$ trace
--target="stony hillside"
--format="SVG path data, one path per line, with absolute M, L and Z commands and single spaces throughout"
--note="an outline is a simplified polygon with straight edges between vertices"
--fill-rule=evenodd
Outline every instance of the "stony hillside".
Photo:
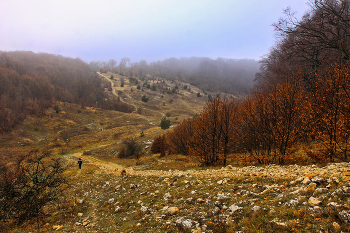
M 76 167 L 76 154 L 65 157 L 71 168 L 67 171 L 72 181 L 59 205 L 46 206 L 44 214 L 44 222 L 39 231 L 84 232 L 332 232 L 349 231 L 350 213 L 349 199 L 350 195 L 350 164 L 346 163 L 330 164 L 322 167 L 316 166 L 283 166 L 249 167 L 237 168 L 229 166 L 221 169 L 213 169 L 178 171 L 180 170 L 161 171 L 149 170 L 145 171 L 128 168 L 126 177 L 120 177 L 121 166 L 110 163 L 105 163 L 92 157 L 84 157 L 83 169 L 78 171 Z

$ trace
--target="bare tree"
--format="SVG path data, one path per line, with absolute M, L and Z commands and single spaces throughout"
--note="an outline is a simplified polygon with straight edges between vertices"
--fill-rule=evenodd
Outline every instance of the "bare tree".
M 108 64 L 112 72 L 113 72 L 113 71 L 117 64 L 117 61 L 113 59 L 110 59 L 108 62 Z

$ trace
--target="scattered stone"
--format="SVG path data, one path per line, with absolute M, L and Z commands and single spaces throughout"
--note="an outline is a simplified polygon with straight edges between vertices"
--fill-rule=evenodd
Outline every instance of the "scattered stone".
M 296 206 L 300 203 L 299 202 L 297 199 L 293 199 L 289 201 L 284 204 L 284 205 L 289 206 Z
M 52 227 L 54 231 L 55 229 L 57 231 L 62 229 L 63 227 L 63 225 L 56 225 Z
M 130 189 L 136 189 L 138 186 L 135 184 L 130 184 Z
M 84 203 L 84 199 L 77 199 L 77 203 L 82 204 Z
M 315 194 L 320 194 L 329 192 L 328 191 L 328 189 L 326 188 L 318 188 L 315 190 Z
M 198 198 L 197 201 L 197 203 L 204 203 L 205 202 L 202 198 Z
M 323 214 L 323 210 L 322 208 L 318 206 L 313 206 L 315 207 L 309 207 L 308 210 L 313 217 L 319 217 Z
M 322 200 L 321 202 L 319 199 L 312 197 L 310 197 L 308 202 L 310 206 L 319 206 L 317 205 L 321 204 Z
M 197 228 L 192 230 L 191 232 L 194 233 L 202 233 L 202 229 L 199 227 Z
M 110 198 L 107 202 L 110 204 L 114 203 L 115 199 L 114 198 Z
M 302 183 L 305 184 L 307 184 L 311 183 L 311 179 L 309 177 L 305 177 Z
M 314 192 L 316 188 L 317 184 L 315 183 L 311 183 L 307 186 L 306 191 L 309 192 Z
M 169 199 L 170 197 L 171 199 L 171 197 L 170 193 L 165 193 L 163 197 L 165 201 L 166 200 Z
M 228 170 L 232 170 L 234 168 L 230 165 L 227 165 L 225 169 Z
M 174 215 L 178 213 L 179 213 L 179 211 L 178 207 L 169 207 L 167 210 L 167 211 L 169 214 L 170 215 Z
M 345 223 L 350 223 L 350 210 L 344 210 L 338 213 L 338 214 L 341 220 Z
M 341 227 L 340 226 L 337 222 L 333 222 L 332 224 L 334 228 L 334 229 L 336 232 L 340 232 L 341 231 Z
M 261 210 L 261 207 L 259 206 L 255 206 L 251 209 L 255 212 Z
M 196 222 L 190 219 L 186 219 L 183 217 L 182 217 L 176 220 L 176 226 L 180 228 L 181 229 L 187 230 L 192 229 L 195 225 L 196 227 Z
M 83 215 L 83 213 L 78 213 L 77 215 L 78 217 L 82 217 Z
M 73 225 L 78 226 L 83 225 L 79 222 L 77 222 Z
M 151 208 L 145 206 L 141 206 L 141 208 L 140 209 L 143 214 L 154 214 L 156 211 Z
M 232 214 L 237 211 L 243 209 L 243 207 L 240 207 L 234 204 L 232 205 L 228 208 L 228 211 Z
M 117 212 L 122 209 L 121 208 L 120 206 L 116 206 L 115 208 L 115 212 Z
M 285 227 L 288 225 L 286 223 L 281 221 L 277 218 L 276 218 L 271 221 L 269 222 L 275 223 L 277 225 Z

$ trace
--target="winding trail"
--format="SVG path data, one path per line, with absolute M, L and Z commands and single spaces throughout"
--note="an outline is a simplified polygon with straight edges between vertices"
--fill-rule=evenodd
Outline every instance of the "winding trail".
M 154 176 L 172 177 L 176 176 L 199 177 L 219 177 L 223 178 L 242 177 L 249 178 L 258 177 L 278 179 L 294 179 L 307 176 L 328 178 L 331 177 L 337 177 L 350 180 L 350 163 L 345 162 L 339 163 L 331 163 L 323 167 L 319 167 L 315 165 L 302 166 L 298 165 L 281 166 L 272 164 L 267 166 L 261 167 L 256 166 L 238 167 L 227 166 L 227 167 L 219 169 L 191 170 L 182 171 L 176 170 L 162 171 L 164 170 L 136 170 L 138 167 L 124 167 L 116 163 L 103 161 L 91 156 L 83 156 L 84 163 L 85 163 L 94 165 L 107 174 L 116 175 L 120 175 L 121 170 L 125 169 L 128 176 L 139 176 L 143 177 Z M 81 152 L 68 156 L 75 163 L 82 154 Z
M 134 107 L 133 113 L 137 113 L 137 110 L 139 106 L 136 105 L 129 94 L 125 92 L 122 93 L 125 95 L 130 99 L 131 103 L 129 103 L 127 102 L 116 93 L 114 82 L 107 77 L 103 75 L 99 72 L 97 72 L 97 74 L 111 83 L 112 91 L 113 94 L 120 99 L 123 103 L 130 104 Z M 162 117 L 166 116 L 162 113 L 161 112 L 149 109 L 147 109 L 147 111 L 151 111 L 161 115 L 161 117 Z M 146 120 L 151 124 L 154 125 L 154 123 L 150 120 L 144 116 L 140 114 L 139 115 Z

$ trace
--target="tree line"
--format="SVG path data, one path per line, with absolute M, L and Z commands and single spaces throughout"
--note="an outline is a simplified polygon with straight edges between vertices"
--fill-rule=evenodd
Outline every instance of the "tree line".
M 226 165 L 228 155 L 245 155 L 247 161 L 256 164 L 274 163 L 281 164 L 344 161 L 348 161 L 350 132 L 350 66 L 349 62 L 350 40 L 350 14 L 348 1 L 320 0 L 321 1 L 310 1 L 311 10 L 298 21 L 290 9 L 285 9 L 286 17 L 279 20 L 274 26 L 280 37 L 279 42 L 261 62 L 260 72 L 256 76 L 257 83 L 252 94 L 244 99 L 239 99 L 216 98 L 209 102 L 197 118 L 185 120 L 166 136 L 166 141 L 174 152 L 195 157 L 204 165 L 222 164 Z M 304 155 L 295 152 L 304 147 Z M 308 145 L 315 145 L 314 150 L 307 149 Z
M 0 52 L 0 133 L 8 131 L 14 126 L 20 122 L 29 114 L 34 114 L 41 117 L 46 109 L 50 107 L 57 101 L 67 102 L 79 104 L 83 107 L 90 106 L 126 112 L 132 112 L 132 107 L 119 101 L 105 91 L 105 88 L 110 88 L 110 82 L 105 82 L 94 73 L 87 64 L 78 58 L 74 59 L 52 54 L 27 52 L 20 51 L 12 52 Z

